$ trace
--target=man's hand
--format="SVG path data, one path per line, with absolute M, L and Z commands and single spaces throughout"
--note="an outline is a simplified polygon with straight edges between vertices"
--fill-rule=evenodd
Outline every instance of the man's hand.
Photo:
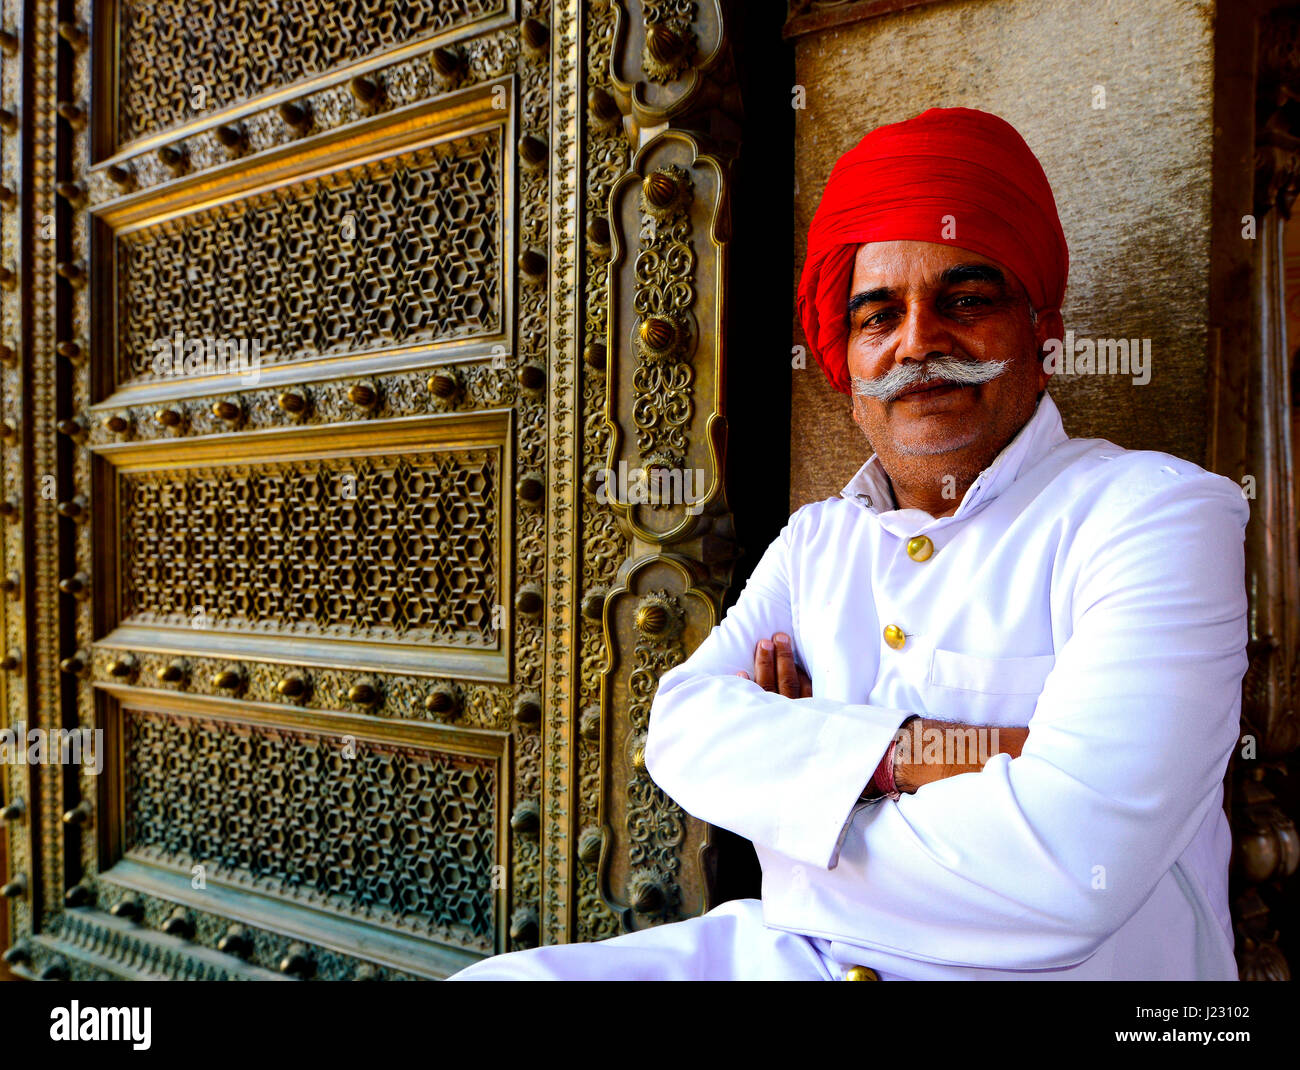
M 792 698 L 812 697 L 811 680 L 795 662 L 790 636 L 780 631 L 769 640 L 760 640 L 755 649 L 753 676 L 741 670 L 737 675 L 757 682 L 764 690 Z M 895 786 L 902 792 L 911 794 L 926 784 L 964 773 L 979 771 L 983 763 L 948 763 L 923 761 L 925 746 L 913 746 L 909 762 L 895 761 Z M 996 749 L 990 747 L 990 753 L 1007 753 L 1014 759 L 1019 756 L 1029 733 L 1028 727 L 998 726 Z M 920 745 L 935 737 L 927 734 L 935 730 L 944 733 L 969 729 L 971 725 L 922 717 L 918 728 L 914 730 L 910 722 L 905 729 Z M 977 726 L 980 731 L 989 732 L 989 726 Z
M 811 680 L 795 662 L 790 637 L 785 633 L 779 632 L 774 634 L 771 640 L 760 640 L 755 649 L 753 677 L 741 670 L 737 675 L 754 680 L 766 691 L 778 693 L 788 698 L 804 698 L 812 696 Z

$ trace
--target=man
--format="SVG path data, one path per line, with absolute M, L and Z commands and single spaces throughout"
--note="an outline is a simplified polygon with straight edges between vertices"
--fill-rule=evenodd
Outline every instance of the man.
M 1047 387 L 1053 339 L 1060 339 L 1068 255 L 1049 184 L 1030 148 L 1005 121 L 978 111 L 944 108 L 874 131 L 836 164 L 813 223 L 797 302 L 808 345 L 836 388 L 853 394 L 853 415 L 875 452 L 839 497 L 801 507 L 761 558 L 735 606 L 686 662 L 663 674 L 652 709 L 645 759 L 650 776 L 689 813 L 752 840 L 763 868 L 762 900 L 730 901 L 700 917 L 592 944 L 540 948 L 485 960 L 457 977 L 925 979 L 1236 979 L 1226 885 L 1230 842 L 1220 786 L 1237 735 L 1246 638 L 1243 537 L 1248 511 L 1237 485 L 1173 456 L 1066 437 Z

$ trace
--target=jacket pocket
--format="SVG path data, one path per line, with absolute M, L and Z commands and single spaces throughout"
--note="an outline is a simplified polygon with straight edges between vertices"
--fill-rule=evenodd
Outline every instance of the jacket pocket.
M 1037 695 L 1042 691 L 1043 685 L 1055 662 L 1053 654 L 1023 657 L 995 658 L 977 656 L 936 648 L 933 653 L 928 683 L 934 687 L 996 695 Z

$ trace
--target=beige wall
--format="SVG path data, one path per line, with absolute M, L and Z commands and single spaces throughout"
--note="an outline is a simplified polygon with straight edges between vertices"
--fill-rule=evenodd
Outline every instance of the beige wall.
M 929 107 L 965 106 L 996 112 L 1015 126 L 1040 158 L 1055 193 L 1072 260 L 1063 318 L 1078 337 L 1152 339 L 1152 375 L 1145 387 L 1119 376 L 1057 377 L 1050 386 L 1071 435 L 1106 437 L 1125 447 L 1163 450 L 1205 463 L 1207 334 L 1210 233 L 1214 3 L 1176 0 L 960 0 L 881 17 L 795 39 L 797 80 L 806 88 L 806 109 L 796 112 L 795 266 L 790 304 L 802 265 L 808 226 L 833 162 L 875 126 L 907 118 Z M 871 451 L 848 415 L 849 399 L 830 390 L 816 364 L 792 373 L 792 507 L 836 494 Z M 1105 87 L 1105 109 L 1093 109 L 1093 88 Z M 794 345 L 804 341 L 795 321 Z

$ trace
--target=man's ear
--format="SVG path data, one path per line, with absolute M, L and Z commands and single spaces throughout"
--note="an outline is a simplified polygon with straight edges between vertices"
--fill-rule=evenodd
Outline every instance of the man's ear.
M 1045 387 L 1052 374 L 1041 366 L 1045 347 L 1049 339 L 1064 340 L 1064 330 L 1063 319 L 1059 309 L 1039 310 L 1036 324 L 1034 329 L 1036 349 L 1040 359 L 1040 367 L 1038 372 L 1040 393 Z

